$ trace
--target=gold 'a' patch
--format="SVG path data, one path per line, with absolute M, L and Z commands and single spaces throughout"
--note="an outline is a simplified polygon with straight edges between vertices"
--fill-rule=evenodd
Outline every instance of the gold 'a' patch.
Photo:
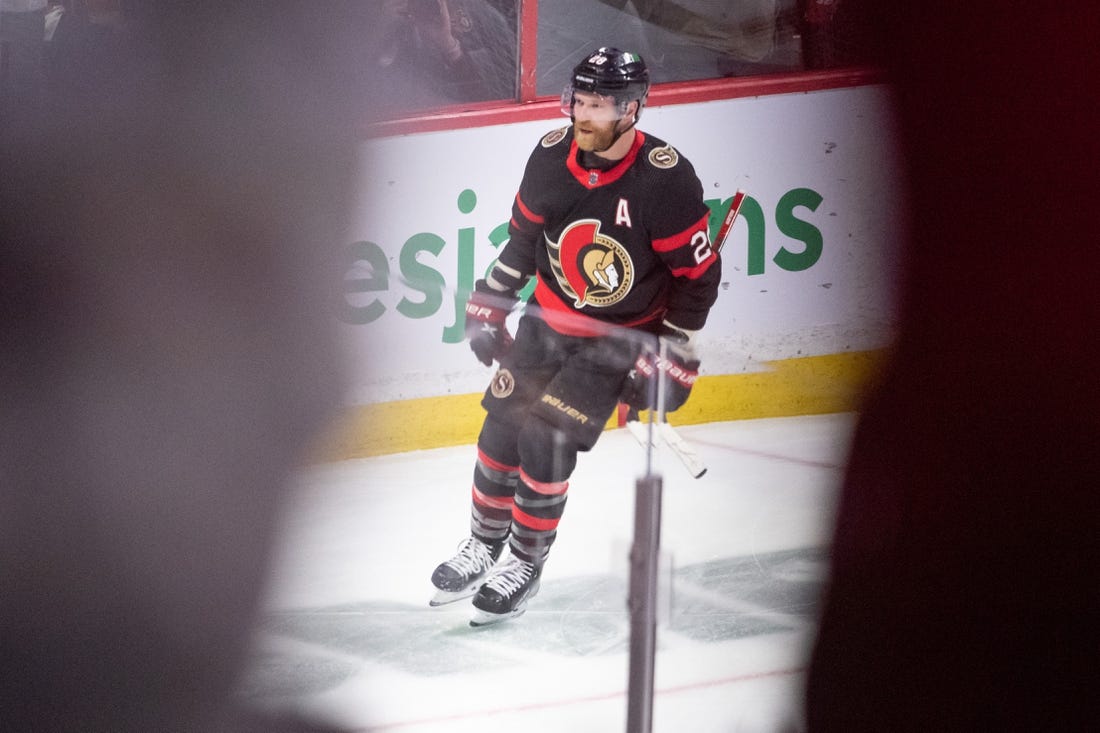
M 541 142 L 542 147 L 547 148 L 551 147 L 562 141 L 565 137 L 570 127 L 564 127 L 553 131 L 544 136 Z
M 666 145 L 652 150 L 649 154 L 648 158 L 651 164 L 658 168 L 664 169 L 668 169 L 676 166 L 679 160 L 679 154 L 672 146 Z

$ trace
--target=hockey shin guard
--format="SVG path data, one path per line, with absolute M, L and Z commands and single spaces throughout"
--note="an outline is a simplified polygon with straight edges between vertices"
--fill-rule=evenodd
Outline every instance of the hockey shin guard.
M 517 466 L 510 466 L 495 460 L 479 449 L 473 477 L 471 512 L 471 534 L 489 544 L 498 544 L 507 539 L 512 519 L 514 498 L 517 486 L 519 471 Z
M 519 483 L 516 490 L 511 526 L 511 548 L 514 555 L 540 566 L 543 563 L 556 536 L 556 530 L 565 507 L 568 481 L 552 482 L 538 482 L 521 470 Z

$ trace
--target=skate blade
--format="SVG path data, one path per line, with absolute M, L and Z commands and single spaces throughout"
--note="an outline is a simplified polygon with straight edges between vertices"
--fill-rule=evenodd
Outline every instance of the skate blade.
M 537 595 L 542 584 L 537 580 L 526 596 L 515 609 L 508 613 L 497 614 L 482 610 L 475 605 L 473 608 L 474 614 L 469 623 L 473 628 L 487 626 L 502 622 L 522 615 L 526 610 L 529 601 Z
M 429 607 L 437 607 L 446 605 L 470 598 L 475 594 L 479 586 L 475 586 L 459 591 L 449 591 L 437 590 L 435 594 L 429 601 Z
M 474 610 L 474 615 L 469 622 L 470 627 L 477 628 L 494 625 L 513 618 L 523 615 L 526 610 L 526 602 L 509 613 L 499 614 L 490 613 L 476 608 Z

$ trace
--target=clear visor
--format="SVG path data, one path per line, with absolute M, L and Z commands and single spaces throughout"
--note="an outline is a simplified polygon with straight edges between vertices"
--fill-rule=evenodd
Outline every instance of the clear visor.
M 608 122 L 613 122 L 625 116 L 630 102 L 619 102 L 614 97 L 601 95 L 591 92 L 577 91 L 572 84 L 565 86 L 561 98 L 561 110 L 564 115 L 585 121 Z

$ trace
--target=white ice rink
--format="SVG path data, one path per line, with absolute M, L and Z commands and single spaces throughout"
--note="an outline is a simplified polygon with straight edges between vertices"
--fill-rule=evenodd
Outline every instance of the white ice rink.
M 581 459 L 570 483 L 568 505 L 537 596 L 524 616 L 492 627 L 470 628 L 468 602 L 429 609 L 431 571 L 467 534 L 474 447 L 466 446 L 322 465 L 305 472 L 289 506 L 253 671 L 243 690 L 254 702 L 309 711 L 354 731 L 451 732 L 502 730 L 580 733 L 626 730 L 629 619 L 626 610 L 627 564 L 634 519 L 634 483 L 646 466 L 643 451 L 626 430 L 611 430 Z M 852 413 L 689 426 L 679 428 L 710 466 L 706 475 L 694 481 L 671 454 L 661 453 L 653 466 L 665 478 L 661 536 L 670 598 L 658 630 L 653 731 L 776 733 L 800 729 L 800 696 L 826 565 L 833 509 L 855 419 Z

